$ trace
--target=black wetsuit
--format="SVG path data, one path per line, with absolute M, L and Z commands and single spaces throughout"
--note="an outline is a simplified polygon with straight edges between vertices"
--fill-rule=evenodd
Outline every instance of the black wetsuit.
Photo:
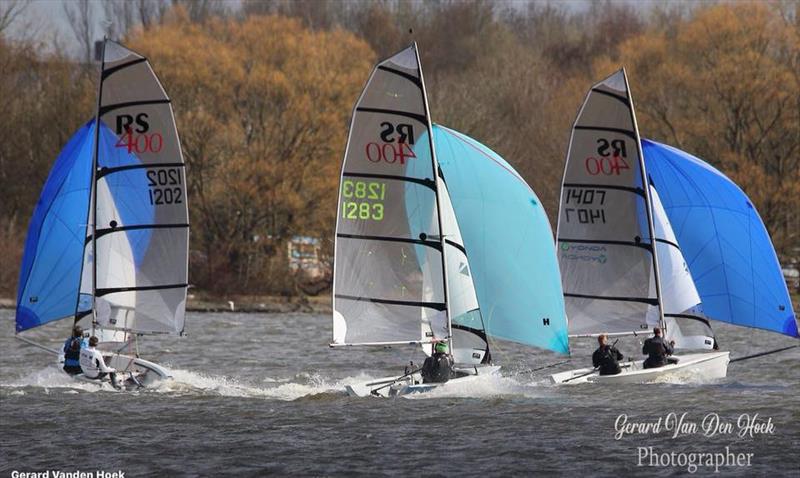
M 673 353 L 673 347 L 660 336 L 658 336 L 647 339 L 644 343 L 642 350 L 642 354 L 647 354 L 648 358 L 643 363 L 644 368 L 654 368 L 661 367 L 667 364 L 669 361 L 667 357 Z
M 599 375 L 612 375 L 619 374 L 621 371 L 618 361 L 623 359 L 623 355 L 614 347 L 607 345 L 600 346 L 593 354 L 592 359 L 594 367 L 599 367 Z
M 430 357 L 426 358 L 421 370 L 421 374 L 423 379 L 423 383 L 443 383 L 448 381 L 452 375 L 452 359 L 446 353 L 438 352 Z

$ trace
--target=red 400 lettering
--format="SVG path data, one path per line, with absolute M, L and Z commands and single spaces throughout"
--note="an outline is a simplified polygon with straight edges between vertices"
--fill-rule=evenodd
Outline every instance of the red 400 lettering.
M 128 127 L 125 134 L 121 136 L 115 146 L 119 148 L 126 148 L 128 153 L 156 153 L 160 152 L 163 146 L 163 136 L 159 133 L 150 133 L 134 134 L 131 128 Z
M 613 156 L 605 157 L 587 157 L 585 163 L 586 171 L 591 175 L 596 175 L 600 174 L 607 175 L 620 175 L 622 170 L 631 169 L 623 157 L 616 155 Z
M 416 158 L 416 155 L 407 143 L 382 143 L 371 142 L 366 144 L 366 155 L 368 160 L 372 162 L 377 163 L 382 161 L 391 164 L 398 162 L 403 166 L 407 158 Z

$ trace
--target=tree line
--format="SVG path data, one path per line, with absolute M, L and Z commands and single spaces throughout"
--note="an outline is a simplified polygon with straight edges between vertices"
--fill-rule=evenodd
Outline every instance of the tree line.
M 77 58 L 59 45 L 7 34 L 24 3 L 4 3 L 0 8 L 0 241 L 0 294 L 13 295 L 28 219 L 53 160 L 72 133 L 93 115 L 97 70 L 93 42 L 105 34 L 148 56 L 172 100 L 186 160 L 192 226 L 190 282 L 211 293 L 303 294 L 304 278 L 288 270 L 287 242 L 295 235 L 322 239 L 322 260 L 331 262 L 338 178 L 352 107 L 374 63 L 416 40 L 420 49 L 433 120 L 476 138 L 506 158 L 534 188 L 554 222 L 558 208 L 558 193 L 571 124 L 589 86 L 624 65 L 628 72 L 642 135 L 693 153 L 725 172 L 753 199 L 784 262 L 796 260 L 800 247 L 800 29 L 798 2 L 667 3 L 640 10 L 627 3 L 595 2 L 582 10 L 545 2 L 432 1 L 248 0 L 236 5 L 216 0 L 111 0 L 99 4 L 81 0 L 60 5 L 81 50 Z

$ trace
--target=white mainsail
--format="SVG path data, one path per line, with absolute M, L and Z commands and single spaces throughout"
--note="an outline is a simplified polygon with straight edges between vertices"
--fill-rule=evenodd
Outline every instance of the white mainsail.
M 89 220 L 92 225 L 84 256 L 84 267 L 91 267 L 92 274 L 82 274 L 81 293 L 94 295 L 94 320 L 102 329 L 141 333 L 164 333 L 179 334 L 183 332 L 188 270 L 188 212 L 186 198 L 185 168 L 170 101 L 146 58 L 112 41 L 105 41 L 95 137 L 95 171 Z
M 333 295 L 333 345 L 404 343 L 423 343 L 448 337 L 448 324 L 444 260 L 441 239 L 436 169 L 422 75 L 414 45 L 377 64 L 354 109 L 341 177 L 337 219 Z
M 620 70 L 591 88 L 573 126 L 563 180 L 557 233 L 559 262 L 571 335 L 624 334 L 643 332 L 662 322 L 657 259 L 654 253 L 653 226 L 645 171 L 640 148 L 638 130 L 624 70 Z

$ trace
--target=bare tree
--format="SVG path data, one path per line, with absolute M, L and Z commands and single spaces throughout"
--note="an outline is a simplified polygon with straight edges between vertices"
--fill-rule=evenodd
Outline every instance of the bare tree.
M 66 2 L 62 4 L 63 11 L 78 42 L 82 51 L 81 54 L 81 60 L 86 66 L 91 66 L 93 58 L 94 39 L 95 41 L 93 18 L 93 10 L 90 4 L 89 0 L 77 0 L 73 2 Z
M 0 3 L 0 35 L 15 21 L 24 10 L 27 4 L 17 0 L 5 0 Z

